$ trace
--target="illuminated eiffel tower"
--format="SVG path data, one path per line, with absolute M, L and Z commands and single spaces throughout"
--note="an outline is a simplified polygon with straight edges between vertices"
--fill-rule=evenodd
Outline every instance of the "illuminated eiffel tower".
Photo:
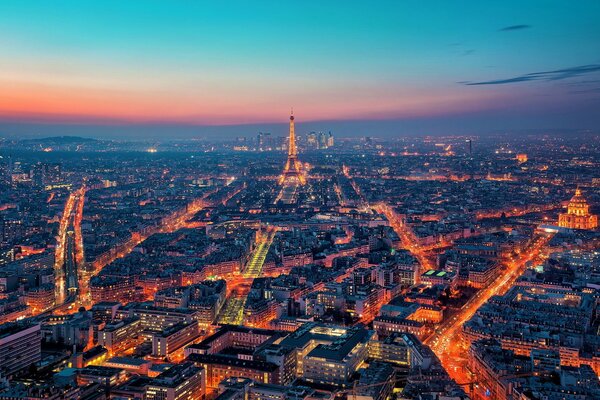
M 295 136 L 294 122 L 293 109 L 290 118 L 289 138 L 288 153 L 288 157 L 282 174 L 279 179 L 279 184 L 283 185 L 288 184 L 298 184 L 303 185 L 307 182 L 297 155 L 297 150 Z

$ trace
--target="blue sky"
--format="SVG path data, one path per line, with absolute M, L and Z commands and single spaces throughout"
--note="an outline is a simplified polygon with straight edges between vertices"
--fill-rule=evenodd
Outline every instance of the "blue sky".
M 291 105 L 296 111 L 298 122 L 341 131 L 341 135 L 369 134 L 456 133 L 509 129 L 598 129 L 600 96 L 600 1 L 315 1 L 104 1 L 26 1 L 0 2 L 0 135 L 68 132 L 89 135 L 123 131 L 130 135 L 143 135 L 144 127 L 152 126 L 154 132 L 175 132 L 211 135 L 224 125 L 227 132 L 244 134 L 262 124 L 285 123 Z M 452 120 L 453 133 L 445 131 Z

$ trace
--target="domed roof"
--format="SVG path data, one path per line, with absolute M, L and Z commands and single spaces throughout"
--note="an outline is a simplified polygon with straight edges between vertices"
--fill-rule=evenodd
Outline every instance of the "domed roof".
M 584 198 L 580 189 L 578 187 L 575 192 L 575 195 L 571 198 L 570 203 L 573 204 L 587 204 L 587 202 L 585 198 Z

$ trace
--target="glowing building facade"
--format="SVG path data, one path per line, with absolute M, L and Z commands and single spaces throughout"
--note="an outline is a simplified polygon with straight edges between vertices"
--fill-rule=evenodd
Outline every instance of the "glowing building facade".
M 570 201 L 568 206 L 567 213 L 561 213 L 559 216 L 559 226 L 562 227 L 572 229 L 596 229 L 598 226 L 598 216 L 590 213 L 590 207 L 586 200 L 583 196 L 580 189 L 577 187 L 575 194 Z

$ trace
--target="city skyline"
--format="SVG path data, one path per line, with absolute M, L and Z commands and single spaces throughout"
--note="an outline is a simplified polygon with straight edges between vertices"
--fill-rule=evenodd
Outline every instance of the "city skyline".
M 519 2 L 485 3 L 466 1 L 452 7 L 445 2 L 415 3 L 382 2 L 372 5 L 342 2 L 293 4 L 266 2 L 221 5 L 213 3 L 105 2 L 99 5 L 63 1 L 50 3 L 6 3 L 0 6 L 3 60 L 0 64 L 0 135 L 9 136 L 78 135 L 100 137 L 206 137 L 243 135 L 252 130 L 286 128 L 278 123 L 291 105 L 300 111 L 308 130 L 334 130 L 342 136 L 418 134 L 459 134 L 534 130 L 598 129 L 600 59 L 600 29 L 596 22 L 600 9 L 598 2 Z

